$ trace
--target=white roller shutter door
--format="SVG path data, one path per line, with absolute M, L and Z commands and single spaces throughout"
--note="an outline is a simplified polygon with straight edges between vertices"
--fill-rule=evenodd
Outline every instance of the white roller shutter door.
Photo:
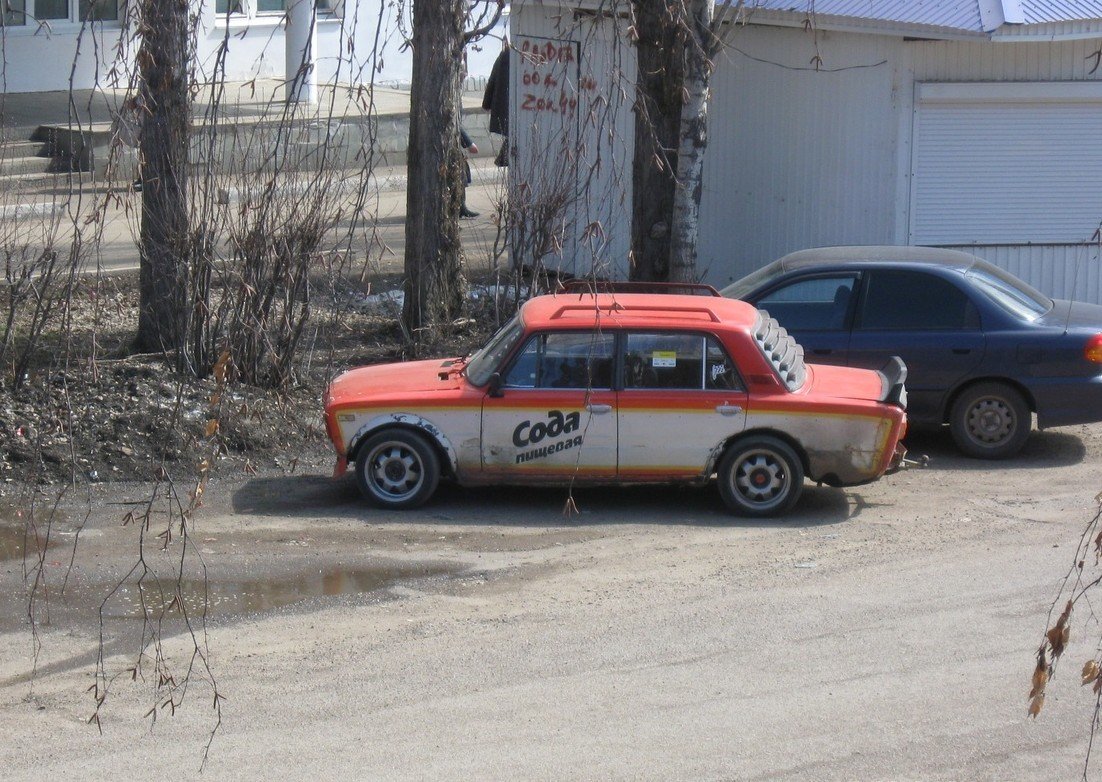
M 910 243 L 938 245 L 993 244 L 1055 244 L 1089 242 L 1102 216 L 1102 83 L 919 84 L 916 96 L 911 185 Z

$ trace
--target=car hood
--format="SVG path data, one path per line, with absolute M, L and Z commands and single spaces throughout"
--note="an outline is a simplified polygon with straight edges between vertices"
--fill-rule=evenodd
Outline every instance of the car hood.
M 858 368 L 811 364 L 809 365 L 811 381 L 810 393 L 820 396 L 831 397 L 839 399 L 882 400 L 885 392 L 883 378 L 877 371 Z
M 456 390 L 461 387 L 460 373 L 453 368 L 459 358 L 393 363 L 368 366 L 351 370 L 340 375 L 330 383 L 327 401 L 329 405 L 360 401 L 365 398 L 379 396 L 384 394 Z
M 1102 331 L 1102 306 L 1083 302 L 1066 300 L 1055 300 L 1052 309 L 1036 321 L 1036 325 L 1065 329 L 1081 328 Z

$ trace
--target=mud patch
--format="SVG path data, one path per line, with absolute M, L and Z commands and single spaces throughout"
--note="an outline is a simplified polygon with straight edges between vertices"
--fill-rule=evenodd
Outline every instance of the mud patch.
M 316 598 L 334 597 L 380 591 L 399 583 L 416 579 L 454 575 L 459 569 L 438 563 L 399 565 L 388 563 L 360 568 L 334 566 L 317 572 L 250 579 L 186 579 L 179 582 L 149 579 L 141 583 L 133 582 L 124 585 L 110 598 L 104 608 L 104 617 L 119 619 L 199 617 L 220 618 L 265 612 Z
M 22 557 L 24 549 L 25 529 L 21 526 L 15 526 L 4 524 L 0 524 L 0 561 L 5 560 L 14 559 Z

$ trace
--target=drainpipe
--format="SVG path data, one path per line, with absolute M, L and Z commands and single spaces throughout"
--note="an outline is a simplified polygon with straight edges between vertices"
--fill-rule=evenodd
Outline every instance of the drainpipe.
M 288 103 L 317 104 L 317 71 L 315 62 L 317 45 L 315 0 L 288 0 L 285 31 L 286 57 L 286 91 Z

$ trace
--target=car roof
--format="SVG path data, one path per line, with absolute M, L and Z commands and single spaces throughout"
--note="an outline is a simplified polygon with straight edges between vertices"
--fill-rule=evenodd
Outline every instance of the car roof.
M 965 271 L 973 267 L 980 260 L 975 256 L 961 251 L 917 246 L 840 246 L 809 249 L 793 252 L 775 261 L 785 272 L 817 266 L 853 263 L 901 262 L 934 265 Z
M 521 315 L 527 328 L 592 328 L 601 324 L 653 328 L 658 327 L 685 328 L 700 327 L 706 324 L 722 324 L 739 328 L 751 328 L 757 321 L 757 310 L 752 305 L 739 300 L 691 295 L 622 293 L 618 294 L 561 293 L 533 297 L 522 306 Z

